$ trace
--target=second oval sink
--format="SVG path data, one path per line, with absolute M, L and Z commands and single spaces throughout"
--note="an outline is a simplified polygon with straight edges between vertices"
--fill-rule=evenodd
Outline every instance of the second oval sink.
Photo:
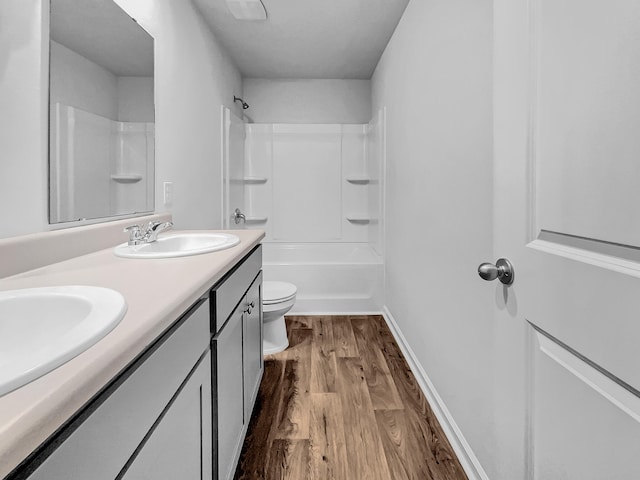
M 0 396 L 30 382 L 54 369 L 88 349 L 113 329 L 123 318 L 127 309 L 125 300 L 121 294 L 111 289 L 91 286 L 57 286 L 5 291 L 0 291 Z
M 131 246 L 125 243 L 118 246 L 113 250 L 116 256 L 128 258 L 145 258 L 150 259 L 180 257 L 208 253 L 225 249 L 230 248 L 240 243 L 239 237 L 235 235 L 226 233 L 206 232 L 200 233 L 174 233 L 167 235 L 161 236 L 154 242 Z

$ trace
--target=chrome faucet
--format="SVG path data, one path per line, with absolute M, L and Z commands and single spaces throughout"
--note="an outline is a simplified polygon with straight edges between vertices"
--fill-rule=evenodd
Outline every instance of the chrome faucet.
M 161 222 L 150 222 L 143 233 L 140 225 L 136 224 L 125 227 L 124 232 L 129 232 L 129 238 L 128 245 L 131 246 L 139 245 L 143 243 L 154 243 L 157 239 L 157 235 L 161 232 L 172 227 L 174 223 L 170 222 L 159 223 Z
M 174 223 L 170 222 L 159 223 L 161 222 L 149 222 L 147 229 L 143 237 L 143 242 L 147 243 L 151 243 L 156 241 L 159 233 L 172 227 Z

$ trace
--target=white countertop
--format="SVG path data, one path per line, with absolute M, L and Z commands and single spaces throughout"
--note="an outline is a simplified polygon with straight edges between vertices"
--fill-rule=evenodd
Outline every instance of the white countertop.
M 78 356 L 44 376 L 0 398 L 0 478 L 6 476 L 24 459 L 50 436 L 156 339 L 215 283 L 262 240 L 264 233 L 259 230 L 241 230 L 232 232 L 240 237 L 241 244 L 226 250 L 187 257 L 149 260 L 118 258 L 110 248 L 5 278 L 0 279 L 0 290 L 63 285 L 90 285 L 111 288 L 121 293 L 127 301 L 128 310 L 120 324 L 100 341 Z

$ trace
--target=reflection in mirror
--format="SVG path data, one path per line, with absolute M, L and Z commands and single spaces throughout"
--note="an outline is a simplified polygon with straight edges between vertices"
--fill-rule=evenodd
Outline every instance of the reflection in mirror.
M 50 223 L 93 219 L 154 211 L 154 141 L 153 38 L 145 31 L 112 0 L 51 0 L 50 51 L 50 122 L 49 135 Z

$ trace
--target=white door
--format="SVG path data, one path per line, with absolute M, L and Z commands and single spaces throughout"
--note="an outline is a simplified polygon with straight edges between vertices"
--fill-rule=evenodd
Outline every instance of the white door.
M 493 282 L 497 311 L 495 319 L 496 421 L 498 432 L 496 471 L 499 479 L 639 480 L 640 474 L 640 3 L 636 0 L 494 0 L 495 35 L 494 40 L 495 255 L 509 258 L 515 269 L 515 282 L 509 287 Z
M 245 170 L 244 166 L 245 158 L 245 143 L 246 133 L 244 121 L 233 113 L 229 108 L 222 107 L 223 123 L 222 141 L 223 149 L 223 195 L 222 210 L 223 228 L 232 229 L 244 228 L 244 218 L 238 215 L 245 215 L 245 193 L 244 182 Z

